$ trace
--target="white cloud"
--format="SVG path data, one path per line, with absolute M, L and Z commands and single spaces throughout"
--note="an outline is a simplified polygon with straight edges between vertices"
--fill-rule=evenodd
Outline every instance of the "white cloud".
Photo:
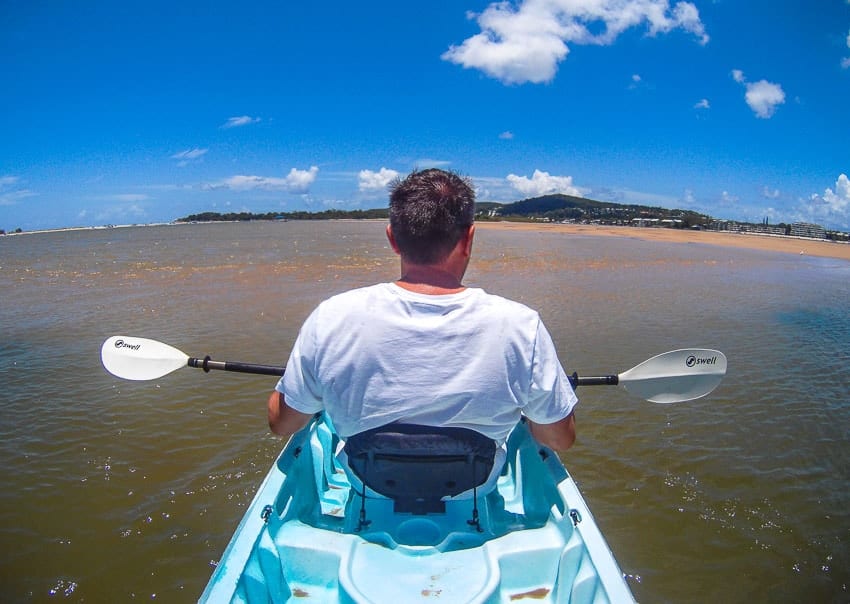
M 29 197 L 33 197 L 37 194 L 27 189 L 21 189 L 19 190 L 4 192 L 0 192 L 0 206 L 9 206 L 16 205 L 19 201 Z
M 284 191 L 291 193 L 300 194 L 306 193 L 315 180 L 319 170 L 315 165 L 308 170 L 299 170 L 292 168 L 286 177 L 271 177 L 252 175 L 235 175 L 222 181 L 204 184 L 202 188 L 207 190 L 226 189 L 237 191 L 263 190 Z
M 721 194 L 720 201 L 723 205 L 734 205 L 739 201 L 739 197 L 735 196 L 724 190 Z
M 766 119 L 770 118 L 775 112 L 777 105 L 785 103 L 785 95 L 780 85 L 768 82 L 763 79 L 757 82 L 746 84 L 747 90 L 745 97 L 747 103 L 759 118 Z
M 445 160 L 440 160 L 429 158 L 422 158 L 414 162 L 415 166 L 419 169 L 436 168 L 444 168 L 450 165 L 452 162 Z
M 116 224 L 126 222 L 144 222 L 147 215 L 145 208 L 135 204 L 128 206 L 124 205 L 105 208 L 100 209 L 94 213 L 93 219 L 97 222 Z M 82 210 L 78 216 L 83 219 L 88 214 L 88 210 Z
M 850 57 L 846 57 L 842 59 L 841 64 L 842 68 L 846 68 L 844 69 L 850 68 Z M 846 40 L 846 44 L 849 49 L 850 47 L 850 33 L 848 33 Z
M 286 189 L 288 184 L 285 178 L 275 177 L 269 177 L 253 175 L 235 175 L 221 182 L 221 188 L 226 188 L 238 191 L 244 191 L 256 189 L 274 190 L 275 189 Z
M 768 199 L 778 199 L 780 196 L 780 191 L 777 189 L 771 189 L 765 185 L 762 191 L 762 196 Z
M 101 195 L 97 197 L 93 197 L 92 199 L 96 199 L 102 201 L 117 201 L 123 203 L 134 203 L 138 201 L 145 201 L 151 198 L 143 193 L 118 193 L 114 195 Z
M 207 148 L 197 148 L 187 149 L 171 156 L 171 159 L 179 160 L 177 164 L 180 167 L 184 167 L 190 163 L 200 159 L 208 152 Z
M 744 85 L 746 89 L 745 100 L 749 107 L 753 110 L 757 117 L 764 119 L 769 119 L 775 113 L 777 106 L 785 102 L 785 94 L 780 85 L 763 80 L 754 83 L 747 81 L 741 70 L 733 70 L 732 75 L 735 81 Z
M 806 209 L 811 221 L 821 220 L 839 225 L 843 228 L 850 228 L 850 180 L 846 174 L 842 173 L 838 178 L 833 188 L 827 188 L 823 195 L 812 194 L 806 204 Z
M 499 139 L 504 140 L 512 140 L 515 136 L 513 132 L 509 131 L 505 131 L 501 133 L 500 133 L 498 137 Z
M 850 207 L 850 180 L 847 175 L 842 173 L 839 176 L 835 184 L 835 192 L 831 189 L 827 188 L 823 196 L 824 201 L 837 211 L 846 212 Z
M 0 176 L 0 206 L 9 206 L 16 205 L 20 200 L 37 195 L 28 189 L 19 189 L 14 187 L 21 181 L 19 177 L 11 175 Z
M 286 178 L 287 188 L 289 192 L 300 193 L 306 193 L 315 180 L 319 170 L 317 166 L 311 166 L 309 170 L 298 170 L 292 167 Z
M 359 190 L 362 192 L 370 192 L 385 191 L 388 185 L 394 180 L 400 176 L 400 173 L 394 170 L 383 167 L 377 172 L 366 170 L 361 170 L 358 175 L 359 183 Z
M 708 109 L 710 108 L 710 104 L 708 100 L 708 99 L 703 98 L 698 102 L 694 105 L 694 108 L 699 109 Z
M 223 124 L 222 124 L 221 128 L 226 129 L 248 125 L 260 122 L 262 118 L 256 117 L 246 116 L 231 117 Z
M 473 180 L 476 197 L 479 201 L 502 201 L 509 202 L 516 201 L 516 191 L 508 182 L 505 178 L 501 177 L 483 176 L 475 176 Z
M 572 176 L 552 176 L 547 172 L 535 170 L 531 178 L 509 174 L 506 179 L 514 189 L 524 195 L 531 197 L 559 193 L 576 196 L 581 194 L 580 189 L 574 186 Z
M 701 44 L 708 43 L 708 38 L 696 7 L 691 2 L 677 2 L 671 11 L 668 0 L 519 0 L 516 6 L 508 1 L 492 2 L 481 14 L 469 16 L 475 18 L 482 31 L 457 46 L 453 45 L 442 55 L 443 59 L 468 68 L 479 69 L 489 76 L 506 84 L 545 83 L 554 79 L 558 64 L 571 52 L 567 44 L 592 45 L 610 45 L 627 29 L 645 24 L 651 36 L 680 28 L 697 36 Z
M 192 149 L 188 149 L 177 153 L 171 156 L 172 159 L 177 159 L 192 160 L 200 158 L 208 152 L 207 148 L 202 149 L 198 148 L 194 148 Z
M 106 197 L 106 199 L 114 201 L 125 202 L 135 202 L 144 201 L 150 198 L 145 194 L 117 194 Z
M 642 77 L 638 74 L 633 74 L 630 79 L 632 79 L 627 89 L 633 90 L 637 89 L 642 86 Z

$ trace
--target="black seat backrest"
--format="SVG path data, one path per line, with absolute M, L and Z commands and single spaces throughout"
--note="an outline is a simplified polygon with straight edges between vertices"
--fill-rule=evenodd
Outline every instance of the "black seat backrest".
M 350 436 L 345 445 L 349 467 L 363 483 L 378 493 L 395 501 L 395 511 L 419 514 L 445 511 L 444 497 L 454 496 L 479 486 L 486 481 L 493 467 L 496 446 L 495 441 L 473 430 L 454 427 L 447 428 L 405 424 L 391 424 Z

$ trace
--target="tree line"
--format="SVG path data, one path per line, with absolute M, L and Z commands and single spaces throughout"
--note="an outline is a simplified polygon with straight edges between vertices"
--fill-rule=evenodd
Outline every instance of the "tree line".
M 384 209 L 354 210 L 345 210 L 331 209 L 318 212 L 301 211 L 283 212 L 270 212 L 262 213 L 244 212 L 232 213 L 204 212 L 177 219 L 176 222 L 230 222 L 264 220 L 317 220 L 350 219 L 387 219 L 389 210 Z

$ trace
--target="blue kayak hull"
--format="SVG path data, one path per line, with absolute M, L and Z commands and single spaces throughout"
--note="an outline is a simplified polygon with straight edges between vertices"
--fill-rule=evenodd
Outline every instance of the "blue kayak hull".
M 370 523 L 365 528 L 358 523 L 362 500 L 352 489 L 334 454 L 339 444 L 332 428 L 319 417 L 290 440 L 260 487 L 199 600 L 203 602 L 316 602 L 399 603 L 437 598 L 444 602 L 496 603 L 523 600 L 580 603 L 629 602 L 635 601 L 615 560 L 575 484 L 556 455 L 534 442 L 524 424 L 519 424 L 510 436 L 506 463 L 496 489 L 478 500 L 480 530 L 470 523 L 472 500 L 447 501 L 445 512 L 420 515 L 394 512 L 392 501 L 368 498 L 365 507 Z

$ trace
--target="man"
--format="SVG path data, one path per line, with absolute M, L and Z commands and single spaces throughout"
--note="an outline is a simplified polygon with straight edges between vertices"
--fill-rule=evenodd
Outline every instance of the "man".
M 305 425 L 315 412 L 325 410 L 342 438 L 394 422 L 473 429 L 502 444 L 523 414 L 537 442 L 562 452 L 575 442 L 574 407 L 578 401 L 556 354 L 553 342 L 536 312 L 523 305 L 462 284 L 470 258 L 474 235 L 474 193 L 468 181 L 455 173 L 430 169 L 414 172 L 391 186 L 389 224 L 386 231 L 391 247 L 401 258 L 401 275 L 398 281 L 357 289 L 333 297 L 320 304 L 302 326 L 284 374 L 268 400 L 268 414 L 271 431 L 287 437 Z

